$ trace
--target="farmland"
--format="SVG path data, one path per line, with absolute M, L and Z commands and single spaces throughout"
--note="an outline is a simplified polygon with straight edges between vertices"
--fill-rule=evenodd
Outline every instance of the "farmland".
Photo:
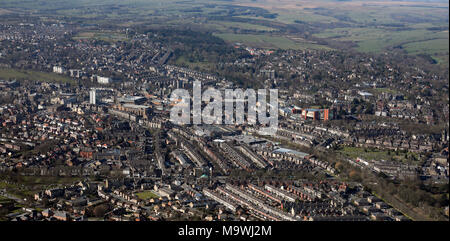
M 40 0 L 36 1 L 24 0 L 19 2 L 10 0 L 0 0 L 2 7 L 1 14 L 27 10 L 44 15 L 76 17 L 86 23 L 107 24 L 115 24 L 119 26 L 130 27 L 138 26 L 191 28 L 211 32 L 228 42 L 241 42 L 252 47 L 291 49 L 351 49 L 363 52 L 380 53 L 388 51 L 395 51 L 413 55 L 427 55 L 436 60 L 438 64 L 448 65 L 448 19 L 448 2 L 443 0 L 425 1 L 383 1 L 371 0 L 367 1 L 355 0 L 344 1 L 330 0 L 256 0 L 222 1 L 195 0 L 191 1 L 161 0 L 129 0 L 118 2 L 113 0 L 81 1 L 56 0 L 51 2 Z M 75 39 L 93 38 L 111 42 L 127 40 L 121 33 L 90 31 L 78 33 Z
M 289 0 L 277 1 L 268 0 L 264 1 L 254 1 L 242 2 L 238 5 L 245 6 L 260 7 L 278 14 L 276 20 L 288 24 L 308 24 L 315 27 L 312 35 L 320 39 L 356 43 L 354 49 L 364 52 L 381 52 L 395 48 L 408 54 L 428 54 L 440 62 L 448 65 L 448 18 L 448 2 L 444 1 L 425 2 L 367 1 L 330 1 L 293 1 Z

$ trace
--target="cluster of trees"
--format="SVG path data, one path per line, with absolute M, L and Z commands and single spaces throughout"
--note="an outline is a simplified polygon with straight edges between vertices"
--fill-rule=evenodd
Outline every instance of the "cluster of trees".
M 234 61 L 236 59 L 248 56 L 248 53 L 242 50 L 233 48 L 232 46 L 228 45 L 221 39 L 208 32 L 193 31 L 189 29 L 151 29 L 145 32 L 148 34 L 153 34 L 156 41 L 163 42 L 175 49 L 174 52 L 175 59 L 182 56 L 186 58 L 190 62 L 208 62 L 213 63 Z
M 353 114 L 374 114 L 374 107 L 372 103 L 365 101 L 361 99 L 355 98 L 352 102 L 351 106 L 351 110 Z
M 237 49 L 226 43 L 221 39 L 208 32 L 195 31 L 188 29 L 151 29 L 144 32 L 154 35 L 154 39 L 165 43 L 173 49 L 173 56 L 168 63 L 186 65 L 183 67 L 191 67 L 186 64 L 192 64 L 196 66 L 196 70 L 212 73 L 224 77 L 242 87 L 259 86 L 259 82 L 253 78 L 255 71 L 254 69 L 244 69 L 234 66 L 224 66 L 223 63 L 228 63 L 233 62 L 238 59 L 247 58 L 251 57 L 247 51 L 239 48 Z M 177 63 L 179 58 L 183 58 L 185 62 Z

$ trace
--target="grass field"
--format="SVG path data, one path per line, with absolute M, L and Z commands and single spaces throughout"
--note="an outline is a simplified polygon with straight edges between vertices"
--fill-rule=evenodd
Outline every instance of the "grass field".
M 427 54 L 436 59 L 439 63 L 448 64 L 449 40 L 448 31 L 432 31 L 423 26 L 417 25 L 417 29 L 409 30 L 403 30 L 395 31 L 391 29 L 377 28 L 341 28 L 329 29 L 321 33 L 313 35 L 316 37 L 333 39 L 340 41 L 349 41 L 356 42 L 358 46 L 355 48 L 359 51 L 364 52 L 372 52 L 374 53 L 386 51 L 391 48 L 400 48 L 404 50 L 409 54 Z
M 191 62 L 187 60 L 185 56 L 180 56 L 180 57 L 176 59 L 175 63 L 178 65 L 183 66 L 185 66 L 192 69 L 206 70 L 211 69 L 212 66 L 213 68 L 213 64 L 209 62 Z
M 4 180 L 0 181 L 0 189 L 6 189 L 8 193 L 12 194 L 17 197 L 22 199 L 25 198 L 32 198 L 33 195 L 38 192 L 46 189 L 60 185 L 70 185 L 82 179 L 75 177 L 64 177 L 42 176 L 18 176 L 16 181 L 8 183 Z M 6 178 L 3 175 L 2 178 Z
M 223 39 L 228 42 L 234 42 L 232 43 L 238 42 L 247 44 L 253 47 L 269 48 L 292 49 L 329 49 L 328 47 L 312 43 L 306 42 L 297 42 L 290 39 L 286 37 L 280 36 L 257 35 L 255 34 L 216 34 L 214 35 Z
M 22 176 L 20 180 L 21 184 L 28 185 L 41 185 L 45 186 L 61 184 L 71 184 L 73 183 L 81 180 L 81 178 L 77 177 L 62 177 L 42 176 Z
M 60 75 L 55 73 L 43 72 L 28 70 L 12 69 L 0 68 L 0 79 L 8 80 L 12 80 L 14 79 L 19 80 L 23 80 L 40 81 L 45 82 L 64 83 L 75 84 L 75 80 L 63 75 Z
M 278 14 L 276 21 L 288 24 L 299 22 L 314 26 L 319 26 L 313 34 L 314 37 L 343 41 L 351 41 L 357 44 L 356 50 L 363 52 L 383 52 L 395 47 L 404 49 L 409 54 L 428 54 L 440 63 L 448 65 L 448 25 L 449 17 L 447 1 L 401 1 L 375 1 L 371 0 L 363 1 L 356 0 L 352 1 L 308 0 L 268 0 L 260 1 L 244 0 L 237 4 L 243 6 L 260 7 Z
M 254 47 L 290 49 L 328 49 L 309 41 L 296 40 L 287 36 L 292 34 L 285 26 L 290 25 L 302 24 L 311 29 L 298 35 L 305 38 L 309 35 L 328 41 L 332 41 L 332 46 L 338 49 L 340 40 L 344 49 L 348 48 L 348 41 L 356 44 L 355 50 L 376 53 L 391 51 L 394 47 L 412 55 L 427 54 L 442 64 L 448 65 L 448 50 L 449 2 L 444 0 L 429 1 L 425 0 L 419 1 L 337 0 L 241 0 L 237 1 L 197 0 L 184 1 L 174 0 L 126 0 L 118 2 L 114 0 L 81 1 L 57 0 L 48 1 L 42 0 L 0 0 L 1 12 L 27 9 L 37 14 L 83 18 L 85 23 L 98 24 L 114 24 L 130 27 L 139 24 L 158 27 L 164 26 L 168 27 L 187 26 L 211 31 L 227 41 L 244 43 Z M 80 33 L 75 39 L 93 38 L 109 41 L 127 40 L 122 33 L 92 31 Z M 261 35 L 251 34 L 238 34 L 238 31 L 261 31 L 266 33 Z M 229 17 L 240 18 L 239 22 L 231 21 Z M 275 15 L 271 17 L 264 16 L 264 11 Z M 215 17 L 224 17 L 222 21 Z M 277 32 L 277 37 L 272 33 Z
M 32 188 L 22 187 L 21 185 L 13 183 L 7 183 L 3 181 L 1 181 L 0 184 L 0 189 L 6 189 L 8 193 L 10 193 L 17 197 L 22 199 L 32 197 L 33 194 L 35 193 Z
M 352 159 L 361 158 L 367 160 L 394 160 L 403 162 L 408 163 L 416 163 L 420 160 L 418 154 L 410 152 L 405 153 L 401 151 L 397 153 L 395 151 L 381 150 L 372 150 L 368 148 L 354 147 L 344 147 L 338 151 L 343 154 Z
M 208 23 L 210 23 L 222 26 L 225 28 L 223 30 L 234 28 L 245 30 L 264 31 L 273 32 L 271 31 L 276 31 L 277 29 L 260 25 L 247 23 L 240 22 L 220 21 L 212 21 Z
M 128 40 L 125 34 L 108 31 L 88 31 L 86 32 L 82 32 L 75 36 L 74 39 L 78 40 L 79 39 L 96 39 L 105 41 L 109 42 L 124 41 Z
M 377 28 L 371 28 L 368 27 L 364 28 L 340 28 L 330 29 L 318 34 L 313 35 L 320 38 L 328 38 L 345 41 L 353 41 L 358 43 L 357 49 L 364 52 L 378 52 L 384 49 L 398 45 L 405 45 L 405 48 L 408 48 L 410 44 L 419 43 L 414 45 L 414 53 L 422 52 L 427 49 L 426 45 L 419 44 L 424 41 L 435 40 L 443 41 L 438 43 L 438 47 L 441 49 L 448 49 L 448 44 L 444 44 L 446 40 L 448 43 L 448 35 L 444 32 L 438 32 L 421 29 L 398 31 L 394 31 L 389 29 Z
M 430 54 L 443 53 L 447 52 L 448 54 L 449 48 L 449 39 L 431 39 L 433 40 L 428 40 L 416 42 L 409 43 L 402 46 L 410 53 L 415 54 L 425 51 Z
M 136 193 L 136 196 L 141 199 L 144 200 L 148 200 L 154 198 L 158 198 L 160 197 L 151 191 L 144 191 L 142 192 Z

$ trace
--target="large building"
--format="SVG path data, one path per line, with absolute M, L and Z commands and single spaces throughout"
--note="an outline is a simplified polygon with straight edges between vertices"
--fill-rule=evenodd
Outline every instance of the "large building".
M 89 103 L 93 105 L 96 105 L 97 101 L 96 93 L 96 89 L 91 89 L 89 93 L 90 93 L 90 99 Z
M 306 119 L 318 120 L 322 120 L 326 121 L 332 119 L 332 114 L 331 114 L 329 109 L 303 109 L 293 107 L 292 112 L 294 114 L 300 114 L 303 119 L 308 120 Z
M 151 109 L 150 107 L 145 105 L 127 104 L 118 104 L 114 106 L 114 108 L 120 111 L 124 112 L 138 116 L 141 116 L 147 119 L 151 113 Z
M 124 104 L 129 104 L 140 105 L 144 103 L 147 99 L 145 97 L 137 96 L 125 96 L 123 97 L 118 99 L 119 103 Z
M 97 76 L 97 82 L 101 84 L 108 84 L 113 82 L 111 78 L 107 77 Z

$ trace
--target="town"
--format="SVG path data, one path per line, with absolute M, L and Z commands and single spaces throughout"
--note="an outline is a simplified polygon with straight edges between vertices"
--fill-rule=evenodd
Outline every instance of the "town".
M 81 26 L 74 21 L 32 17 L 24 20 L 0 21 L 0 220 L 17 221 L 57 220 L 62 221 L 102 220 L 121 221 L 191 220 L 292 221 L 373 221 L 448 220 L 449 132 L 448 71 L 439 71 L 419 58 L 404 59 L 399 55 L 375 55 L 337 51 L 307 50 L 283 50 L 269 51 L 236 43 L 218 49 L 205 48 L 204 55 L 210 51 L 220 57 L 208 67 L 196 68 L 178 63 L 179 45 L 187 45 L 163 30 L 109 26 L 107 31 L 114 31 L 127 39 L 114 41 L 79 37 L 81 32 L 92 31 L 94 26 Z M 177 89 L 185 89 L 192 95 L 193 84 L 201 81 L 201 91 L 213 87 L 223 94 L 227 88 L 278 89 L 278 126 L 272 136 L 259 129 L 267 126 L 250 120 L 248 112 L 243 116 L 248 122 L 241 124 L 192 124 L 178 125 L 170 121 L 170 111 L 180 102 L 170 96 Z M 205 38 L 204 44 L 215 46 L 217 40 L 205 33 L 188 33 L 174 31 L 173 35 L 184 34 Z M 243 99 L 245 110 L 255 108 L 248 99 Z M 204 100 L 200 104 L 203 108 L 207 104 Z

